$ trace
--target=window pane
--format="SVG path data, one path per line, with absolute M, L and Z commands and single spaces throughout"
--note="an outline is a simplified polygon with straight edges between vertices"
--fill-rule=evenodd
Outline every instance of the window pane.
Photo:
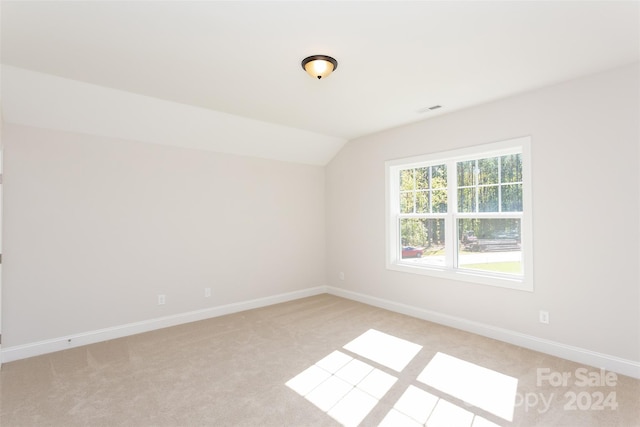
M 430 213 L 429 202 L 429 192 L 427 191 L 419 191 L 417 192 L 416 193 L 416 213 Z
M 478 190 L 478 212 L 498 212 L 498 186 L 491 186 L 489 187 L 480 187 Z
M 432 213 L 447 213 L 447 190 L 434 190 L 432 193 Z
M 425 219 L 419 218 L 401 218 L 400 222 L 401 232 L 401 242 L 402 246 L 406 246 L 423 247 L 427 242 L 427 232 L 424 223 Z
M 412 263 L 427 265 L 434 265 L 445 266 L 445 253 L 444 249 L 445 239 L 445 219 L 410 218 L 400 218 L 401 254 L 402 259 Z
M 522 212 L 523 207 L 522 202 L 522 184 L 512 184 L 501 186 L 502 194 L 502 211 L 507 212 Z
M 505 183 L 518 182 L 522 182 L 522 167 L 521 154 L 515 154 L 511 155 L 503 156 L 501 158 L 502 178 L 501 182 Z
M 425 190 L 429 188 L 429 170 L 428 166 L 423 168 L 419 168 L 415 170 L 416 188 L 417 190 L 423 189 Z
M 413 175 L 414 171 L 413 169 L 408 169 L 406 170 L 401 170 L 400 173 L 400 189 L 403 190 L 413 190 L 414 188 L 414 179 Z
M 403 213 L 413 213 L 414 209 L 414 193 L 412 192 L 405 192 L 400 194 L 400 212 Z
M 479 219 L 458 219 L 458 233 L 459 237 L 458 254 L 458 268 L 478 270 L 510 274 L 522 274 L 521 231 L 521 219 Z
M 457 163 L 458 187 L 466 186 L 470 186 L 474 185 L 474 175 L 475 163 L 474 159 L 469 161 L 459 162 Z
M 458 212 L 475 212 L 475 202 L 474 200 L 475 188 L 463 188 L 458 190 Z
M 438 189 L 442 188 L 443 189 L 447 187 L 447 174 L 446 165 L 439 165 L 435 166 L 432 166 L 432 174 L 431 189 Z
M 492 158 L 478 159 L 479 177 L 479 185 L 492 184 L 499 184 L 498 167 L 498 157 L 494 157 Z

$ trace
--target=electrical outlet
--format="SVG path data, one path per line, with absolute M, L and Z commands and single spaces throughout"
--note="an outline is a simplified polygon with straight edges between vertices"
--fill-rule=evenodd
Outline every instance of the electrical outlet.
M 539 313 L 539 322 L 545 324 L 549 324 L 549 312 L 544 310 L 540 310 Z
M 344 272 L 340 272 L 339 275 L 339 279 L 341 280 L 345 280 L 345 276 Z
M 205 288 L 204 291 L 204 296 L 208 298 L 209 297 L 211 297 L 211 288 Z
M 158 297 L 158 305 L 164 305 L 166 301 L 166 298 L 164 294 L 159 294 Z

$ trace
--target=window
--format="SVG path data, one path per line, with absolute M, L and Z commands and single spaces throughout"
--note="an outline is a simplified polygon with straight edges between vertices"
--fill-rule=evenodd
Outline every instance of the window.
M 387 183 L 387 268 L 402 271 L 532 291 L 531 241 L 529 155 L 531 139 L 527 137 L 453 151 L 390 161 L 386 163 Z

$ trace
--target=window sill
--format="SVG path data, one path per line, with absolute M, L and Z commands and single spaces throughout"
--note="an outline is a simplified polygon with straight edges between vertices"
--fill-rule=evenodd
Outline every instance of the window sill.
M 478 284 L 524 291 L 533 292 L 533 283 L 531 279 L 527 280 L 525 277 L 512 276 L 508 277 L 500 275 L 488 274 L 477 271 L 442 268 L 434 266 L 418 266 L 410 264 L 397 262 L 387 263 L 387 269 L 407 273 L 430 276 L 435 277 Z

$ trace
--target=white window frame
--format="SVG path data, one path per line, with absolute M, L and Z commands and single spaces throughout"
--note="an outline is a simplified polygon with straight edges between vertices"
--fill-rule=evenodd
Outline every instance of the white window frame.
M 498 142 L 449 151 L 393 160 L 385 162 L 386 178 L 386 268 L 392 270 L 487 285 L 533 292 L 533 232 L 531 216 L 532 210 L 531 177 L 531 138 L 527 136 Z M 404 262 L 401 256 L 400 231 L 400 185 L 399 170 L 429 166 L 447 163 L 447 197 L 448 205 L 446 214 L 433 214 L 428 217 L 445 219 L 445 267 Z M 451 165 L 461 161 L 507 155 L 521 152 L 522 166 L 523 205 L 522 213 L 503 212 L 493 213 L 458 213 L 456 171 Z M 484 271 L 455 268 L 457 261 L 457 219 L 468 217 L 479 218 L 483 216 L 493 218 L 512 218 L 516 217 L 521 219 L 521 229 L 522 275 L 509 275 Z

